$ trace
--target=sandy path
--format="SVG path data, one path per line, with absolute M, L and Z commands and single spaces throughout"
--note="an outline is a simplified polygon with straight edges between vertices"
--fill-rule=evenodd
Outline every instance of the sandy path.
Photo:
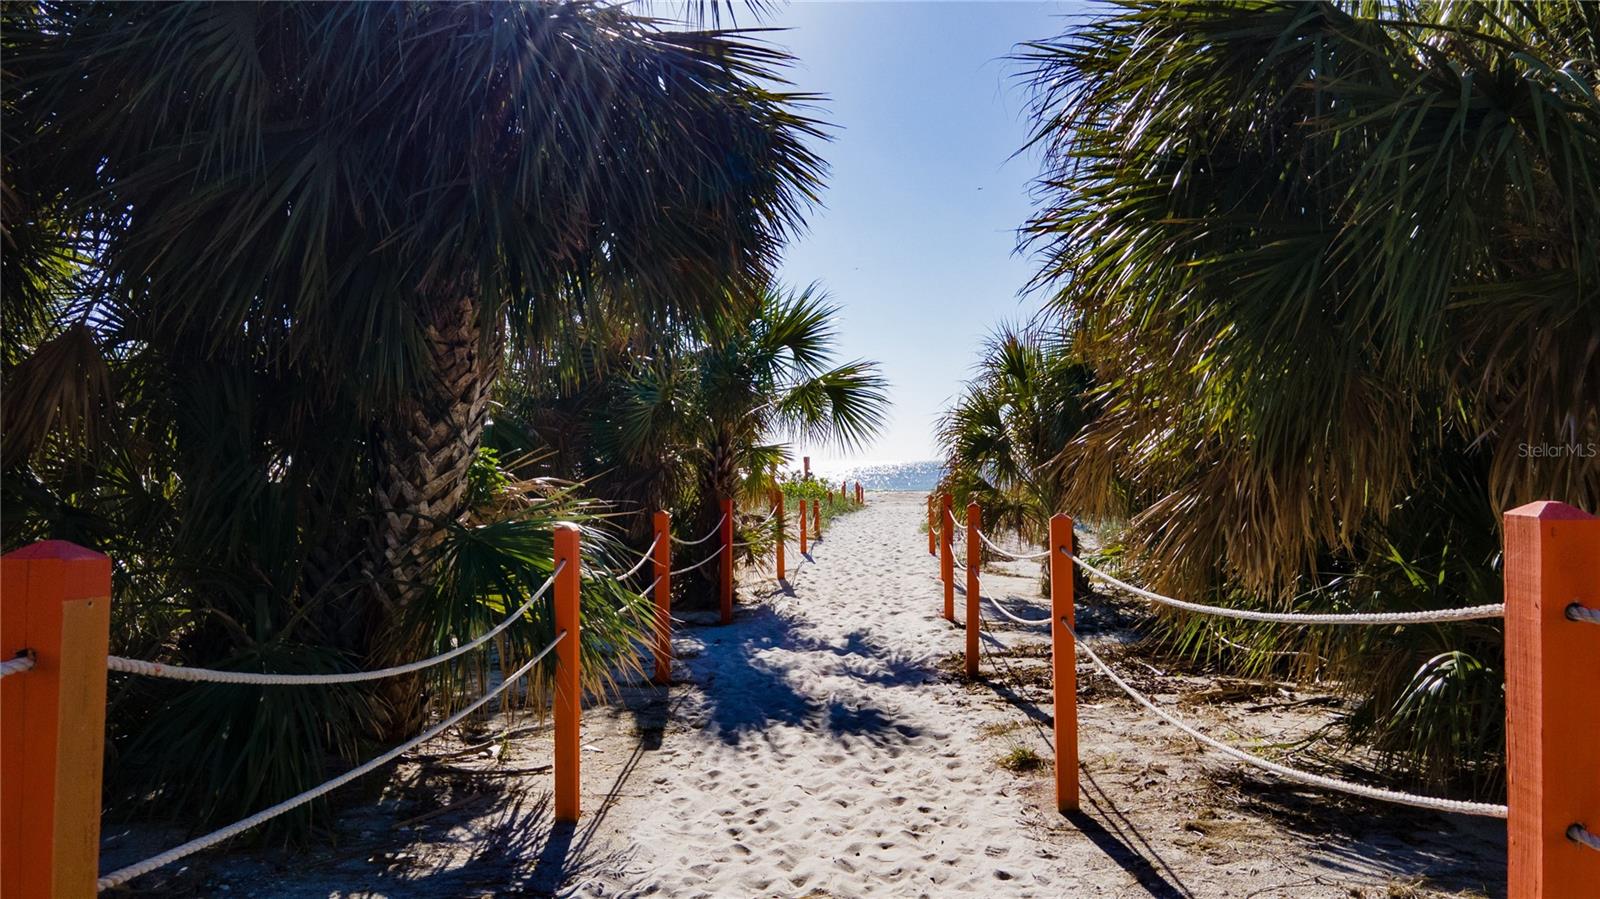
M 894 495 L 837 521 L 808 561 L 790 576 L 790 589 L 744 609 L 731 627 L 690 630 L 678 639 L 680 692 L 662 745 L 674 749 L 676 774 L 658 772 L 646 805 L 616 811 L 639 841 L 641 877 L 626 887 L 675 896 L 1001 894 L 1062 895 L 1059 870 L 1024 826 L 1017 778 L 993 764 L 961 686 L 938 674 L 935 662 L 955 648 L 958 637 L 937 615 L 941 594 L 914 517 L 916 497 Z
M 491 750 L 466 751 L 449 739 L 399 766 L 374 803 L 345 805 L 325 844 L 293 852 L 236 852 L 169 869 L 141 886 L 149 895 L 377 899 L 513 896 L 830 897 L 876 896 L 1113 897 L 1358 897 L 1504 894 L 1504 831 L 1502 823 L 1349 801 L 1252 775 L 1197 748 L 1079 664 L 1083 815 L 1060 816 L 1050 791 L 1048 633 L 1000 621 L 987 609 L 983 676 L 970 683 L 955 675 L 962 631 L 940 618 L 941 590 L 919 526 L 921 495 L 879 493 L 865 509 L 839 519 L 783 589 L 749 571 L 733 625 L 683 626 L 674 638 L 679 656 L 670 690 L 638 683 L 586 711 L 583 724 L 584 819 L 575 827 L 555 826 L 549 816 L 549 730 L 516 719 L 497 723 L 518 735 Z M 1219 679 L 1161 669 L 1142 654 L 1121 657 L 1132 620 L 1118 603 L 1097 596 L 1079 604 L 1080 631 L 1151 696 L 1234 743 L 1248 747 L 1311 732 L 1328 721 L 1328 697 L 1262 684 L 1218 699 Z M 984 571 L 984 594 L 1008 597 L 1017 615 L 1043 617 L 1036 563 L 1012 563 Z M 105 864 L 123 863 L 178 841 L 182 834 L 112 828 L 103 848 Z M 1030 750 L 1046 761 L 1044 769 L 1014 775 L 996 763 L 1012 750 Z

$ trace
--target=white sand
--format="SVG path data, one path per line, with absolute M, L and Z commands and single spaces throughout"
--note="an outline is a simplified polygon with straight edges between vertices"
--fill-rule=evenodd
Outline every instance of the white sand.
M 647 799 L 637 807 L 619 809 L 639 843 L 639 879 L 630 885 L 674 896 L 857 895 L 979 894 L 998 890 L 1007 895 L 1062 895 L 1060 866 L 1020 823 L 1025 811 L 1016 776 L 999 768 L 979 732 L 986 719 L 966 713 L 962 687 L 937 673 L 935 662 L 959 646 L 959 633 L 937 615 L 943 604 L 935 566 L 905 509 L 914 496 L 875 497 L 872 509 L 840 518 L 790 581 L 792 589 L 742 612 L 732 627 L 690 630 L 679 638 L 678 694 L 663 745 L 664 760 Z
M 874 494 L 865 510 L 840 518 L 783 591 L 749 571 L 733 625 L 683 627 L 676 636 L 678 682 L 667 690 L 638 684 L 584 713 L 583 821 L 574 829 L 549 820 L 548 732 L 519 736 L 497 751 L 460 752 L 447 740 L 400 766 L 378 803 L 343 808 L 333 841 L 309 850 L 204 856 L 136 885 L 154 895 L 435 899 L 518 895 L 780 897 L 922 896 L 1157 897 L 1353 897 L 1504 894 L 1504 832 L 1501 823 L 1355 802 L 1239 772 L 1136 707 L 1079 664 L 1084 814 L 1066 819 L 1054 810 L 1049 768 L 1015 775 L 996 764 L 1012 748 L 1030 748 L 1049 761 L 1047 632 L 998 621 L 987 608 L 983 678 L 967 684 L 950 672 L 963 632 L 940 617 L 942 594 L 918 524 L 924 509 L 919 494 Z M 1140 656 L 1115 661 L 1142 689 L 1239 745 L 1308 732 L 1329 719 L 1321 698 L 1265 686 L 1267 695 L 1197 703 L 1218 680 L 1160 670 Z M 1016 614 L 1041 618 L 1037 563 L 1013 563 L 985 572 L 984 593 L 1010 597 Z M 1079 605 L 1079 630 L 1108 650 L 1129 635 L 1117 605 L 1096 597 Z M 131 860 L 178 837 L 111 829 L 105 844 L 108 863 Z

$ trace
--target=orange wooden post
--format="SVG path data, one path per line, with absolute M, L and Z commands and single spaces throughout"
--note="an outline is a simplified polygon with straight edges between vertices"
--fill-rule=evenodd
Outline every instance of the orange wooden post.
M 940 496 L 940 559 L 944 593 L 944 616 L 947 620 L 954 621 L 954 574 L 953 551 L 953 521 L 951 516 L 952 498 L 948 493 Z
M 561 523 L 556 526 L 554 537 L 554 561 L 557 567 L 564 566 L 556 576 L 554 592 L 554 620 L 557 633 L 566 632 L 557 647 L 557 669 L 555 677 L 554 730 L 555 821 L 576 823 L 580 814 L 580 727 L 581 705 L 580 636 L 580 530 L 575 524 Z
M 8 660 L 25 651 L 33 655 L 35 667 L 0 679 L 0 858 L 0 898 L 17 899 L 36 897 L 94 897 L 97 887 L 104 745 L 111 564 L 106 556 L 64 541 L 51 540 L 26 546 L 5 555 L 0 563 L 0 654 Z
M 657 511 L 654 516 L 654 526 L 656 542 L 653 554 L 653 566 L 655 577 L 654 604 L 655 660 L 654 682 L 658 684 L 670 683 L 672 658 L 670 609 L 671 605 L 671 541 L 670 537 L 671 515 L 665 511 Z
M 822 500 L 814 500 L 812 503 L 814 534 L 814 540 L 820 541 L 822 538 L 822 521 L 821 512 Z
M 1600 519 L 1564 503 L 1544 501 L 1525 505 L 1504 514 L 1505 648 L 1506 652 L 1508 895 L 1512 899 L 1548 899 L 1593 895 L 1600 886 L 1600 853 L 1567 838 L 1568 828 L 1577 823 L 1600 833 L 1600 716 L 1593 703 L 1600 690 L 1600 625 L 1569 619 L 1568 606 L 1600 607 Z
M 803 473 L 805 477 L 809 477 L 811 469 L 809 456 L 803 456 Z
M 808 552 L 807 523 L 807 501 L 802 498 L 799 502 L 798 518 L 799 520 L 799 530 L 798 534 L 799 550 L 803 556 Z
M 977 677 L 979 670 L 980 575 L 981 546 L 978 534 L 981 524 L 981 515 L 978 503 L 970 502 L 967 508 L 966 549 L 966 607 L 965 636 L 966 672 L 969 677 Z
M 1075 653 L 1074 637 L 1068 626 L 1074 622 L 1073 561 L 1065 554 L 1072 551 L 1073 523 L 1068 515 L 1058 514 L 1051 517 L 1049 529 L 1049 559 L 1052 619 L 1053 730 L 1055 757 L 1055 791 L 1058 810 L 1064 813 L 1079 810 L 1078 742 Z
M 937 528 L 935 516 L 935 502 L 934 497 L 931 493 L 927 499 L 928 550 L 929 555 L 936 555 Z
M 858 480 L 855 485 L 855 494 L 857 505 L 864 505 L 864 491 L 861 484 Z
M 733 499 L 723 499 L 720 504 L 722 514 L 721 535 L 722 549 L 720 561 L 720 619 L 722 624 L 730 624 L 733 618 L 734 518 Z
M 775 515 L 776 523 L 776 577 L 781 581 L 785 579 L 786 575 L 785 544 L 786 539 L 785 504 L 784 495 L 778 490 L 774 496 L 776 511 Z

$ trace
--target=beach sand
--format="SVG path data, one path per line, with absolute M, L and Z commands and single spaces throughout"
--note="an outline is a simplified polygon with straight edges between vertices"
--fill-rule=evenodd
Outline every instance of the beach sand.
M 998 621 L 987 606 L 983 676 L 970 683 L 960 676 L 961 629 L 941 618 L 941 589 L 920 526 L 922 496 L 880 492 L 864 510 L 839 518 L 784 585 L 747 570 L 734 624 L 680 627 L 672 688 L 635 684 L 584 713 L 584 818 L 576 828 L 554 827 L 548 815 L 549 734 L 538 726 L 498 747 L 473 750 L 446 743 L 400 766 L 377 802 L 343 812 L 334 842 L 307 852 L 233 852 L 163 875 L 170 894 L 315 897 L 428 897 L 532 895 L 732 897 L 970 896 L 1113 897 L 1502 895 L 1505 830 L 1500 822 L 1353 801 L 1242 772 L 1137 708 L 1079 662 L 1084 814 L 1064 818 L 1054 810 L 1050 776 L 1048 646 L 1045 630 Z M 1121 651 L 1131 644 L 1130 618 L 1114 603 L 1084 599 L 1079 629 L 1153 696 L 1237 745 L 1310 732 L 1329 720 L 1328 697 L 1297 693 L 1287 685 L 1238 684 L 1168 671 Z M 1044 618 L 1037 563 L 1018 562 L 987 569 L 983 587 L 1024 617 Z M 135 834 L 111 834 L 107 854 L 137 855 Z M 1036 770 L 1008 771 L 1001 758 L 1030 759 L 1044 760 Z

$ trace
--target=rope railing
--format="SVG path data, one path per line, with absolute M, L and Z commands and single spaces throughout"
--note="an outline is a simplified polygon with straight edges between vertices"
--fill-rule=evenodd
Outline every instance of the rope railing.
M 672 575 L 684 574 L 695 570 L 718 558 L 723 551 L 725 547 L 720 546 L 714 552 L 699 562 L 693 565 L 678 569 L 670 570 Z
M 415 747 L 436 737 L 499 695 L 526 675 L 566 637 L 568 632 L 563 630 L 536 655 L 495 687 L 459 711 L 415 737 L 354 769 L 227 826 L 134 864 L 113 871 L 97 879 L 97 892 L 119 886 L 135 878 L 154 871 L 240 834 L 303 805 L 387 764 Z
M 1372 787 L 1295 769 L 1252 754 L 1211 737 L 1162 709 L 1115 673 L 1096 653 L 1073 632 L 1066 618 L 1060 622 L 1072 635 L 1074 642 L 1104 675 L 1132 699 L 1162 720 L 1202 743 L 1236 760 L 1294 781 L 1365 798 L 1437 811 L 1500 818 L 1508 816 L 1506 805 L 1446 799 Z
M 1076 646 L 1082 648 L 1089 664 L 1141 707 L 1213 751 L 1288 781 L 1368 799 L 1437 811 L 1505 819 L 1513 839 L 1543 851 L 1510 858 L 1511 879 L 1533 892 L 1546 887 L 1564 895 L 1576 885 L 1594 882 L 1588 857 L 1554 847 L 1552 839 L 1600 851 L 1600 836 L 1585 823 L 1595 812 L 1587 786 L 1600 756 L 1600 748 L 1575 721 L 1584 713 L 1580 700 L 1595 689 L 1590 647 L 1549 620 L 1546 610 L 1561 608 L 1564 621 L 1600 625 L 1591 560 L 1600 555 L 1600 519 L 1559 502 L 1533 502 L 1505 513 L 1505 602 L 1436 610 L 1338 613 L 1257 611 L 1184 601 L 1130 584 L 1074 555 L 1073 522 L 1068 514 L 1051 515 L 1048 545 L 1051 621 L 1025 619 L 979 589 L 976 565 L 986 547 L 1005 557 L 1019 558 L 983 534 L 979 505 L 969 503 L 965 564 L 955 561 L 954 532 L 960 526 L 945 495 L 928 501 L 929 550 L 939 549 L 945 618 L 954 622 L 952 595 L 957 589 L 967 595 L 967 675 L 978 676 L 978 656 L 989 648 L 974 640 L 985 616 L 977 613 L 983 597 L 1004 617 L 1019 623 L 1051 625 L 1052 734 L 1056 806 L 1064 814 L 1080 809 Z M 1494 619 L 1506 622 L 1506 707 L 1521 711 L 1521 718 L 1507 717 L 1507 777 L 1512 797 L 1534 790 L 1548 797 L 1544 803 L 1496 803 L 1455 800 L 1375 787 L 1291 767 L 1215 739 L 1160 706 L 1118 674 L 1072 630 L 1075 566 L 1133 595 L 1188 612 L 1241 620 L 1296 625 L 1401 625 Z M 958 586 L 955 570 L 966 570 L 966 588 Z M 933 506 L 941 499 L 947 514 L 937 519 Z
M 1030 626 L 1045 625 L 1050 624 L 1050 618 L 1033 619 L 1023 618 L 1011 612 L 992 595 L 982 594 L 982 598 L 986 599 L 1005 617 L 1017 623 Z
M 559 822 L 576 822 L 581 814 L 579 747 L 581 677 L 577 643 L 583 581 L 591 574 L 581 560 L 579 529 L 564 523 L 555 528 L 553 570 L 543 584 L 514 611 L 482 635 L 429 658 L 375 670 L 309 674 L 236 671 L 170 665 L 106 654 L 104 635 L 109 626 L 111 568 L 106 558 L 69 545 L 45 543 L 6 555 L 7 583 L 12 583 L 12 566 L 65 565 L 72 569 L 75 584 L 91 584 L 96 592 L 72 603 L 57 632 L 48 627 L 63 605 L 49 588 L 56 576 L 20 580 L 45 585 L 38 590 L 19 591 L 15 601 L 40 613 L 25 620 L 43 622 L 35 631 L 6 629 L 6 652 L 15 654 L 0 663 L 0 677 L 35 671 L 20 687 L 28 697 L 43 689 L 48 702 L 28 703 L 25 727 L 78 737 L 104 728 L 104 694 L 89 702 L 59 703 L 53 691 L 66 678 L 104 688 L 106 671 L 197 682 L 266 685 L 326 685 L 373 681 L 424 670 L 481 648 L 521 619 L 552 590 L 555 639 L 497 686 L 432 727 L 354 769 L 220 829 L 139 862 L 110 871 L 96 881 L 99 890 L 112 888 L 231 838 L 301 806 L 379 768 L 457 724 L 511 687 L 559 647 L 561 663 L 555 670 L 554 818 Z M 660 594 L 651 613 L 656 666 L 655 683 L 670 684 L 670 629 L 670 603 L 663 588 L 670 575 L 688 573 L 722 559 L 723 623 L 731 620 L 731 540 L 726 536 L 733 513 L 730 500 L 722 500 L 722 514 L 712 532 L 696 540 L 678 540 L 670 534 L 670 512 L 655 512 L 655 538 L 625 572 L 593 572 L 597 576 L 629 582 L 655 561 L 657 575 L 637 596 Z M 99 821 L 99 750 L 82 754 L 95 762 L 56 773 L 48 785 L 58 814 L 80 822 Z M 42 857 L 45 867 L 71 863 L 92 879 L 97 839 L 51 839 Z M 685 545 L 704 544 L 720 532 L 724 537 L 706 557 L 692 565 L 670 572 L 668 538 Z M 27 763 L 8 759 L 4 772 L 8 794 Z M 60 784 L 71 779 L 85 779 L 93 788 L 62 792 Z M 631 598 L 619 610 L 647 614 L 637 599 Z M 769 524 L 779 513 L 775 506 L 757 526 Z M 4 821 L 9 843 L 14 819 Z
M 665 575 L 658 575 L 650 584 L 635 593 L 642 598 L 648 598 Z M 635 610 L 631 603 L 625 602 L 621 605 L 616 610 L 619 614 Z M 654 609 L 649 609 L 650 614 L 654 613 Z
M 540 588 L 520 607 L 493 628 L 473 640 L 440 654 L 413 662 L 376 670 L 323 674 L 282 674 L 232 671 L 171 665 L 116 656 L 107 656 L 107 668 L 114 672 L 184 681 L 262 685 L 323 685 L 361 682 L 382 679 L 420 671 L 457 657 L 482 646 L 518 620 L 551 589 L 566 563 L 562 561 Z
M 726 515 L 723 515 L 712 529 L 702 537 L 694 540 L 685 540 L 680 538 L 675 535 L 669 535 L 674 543 L 681 545 L 688 546 L 697 545 L 710 539 L 718 533 L 726 519 Z
M 998 554 L 1014 560 L 1034 560 L 1048 557 L 1051 552 L 1047 549 L 1036 553 L 1020 554 L 1010 552 L 996 545 L 989 537 L 980 530 L 976 532 L 980 540 L 991 550 Z
M 30 655 L 22 655 L 0 662 L 0 677 L 27 671 L 33 668 L 36 660 Z
M 1565 608 L 1565 616 L 1570 620 L 1596 624 L 1600 624 L 1600 609 L 1590 608 L 1574 601 Z
M 621 581 L 625 580 L 633 575 L 643 568 L 651 559 L 661 540 L 661 535 L 657 534 L 650 544 L 643 553 L 637 563 L 626 572 L 614 576 L 615 580 Z
M 1600 835 L 1590 832 L 1583 824 L 1575 823 L 1567 828 L 1566 835 L 1569 840 L 1600 852 Z
M 1505 605 L 1500 603 L 1448 609 L 1407 612 L 1361 613 L 1281 613 L 1239 609 L 1190 602 L 1173 598 L 1129 584 L 1077 557 L 1063 547 L 1060 552 L 1078 565 L 1102 579 L 1134 594 L 1164 605 L 1192 612 L 1242 620 L 1294 624 L 1334 624 L 1357 625 L 1412 624 L 1496 618 L 1504 617 Z

